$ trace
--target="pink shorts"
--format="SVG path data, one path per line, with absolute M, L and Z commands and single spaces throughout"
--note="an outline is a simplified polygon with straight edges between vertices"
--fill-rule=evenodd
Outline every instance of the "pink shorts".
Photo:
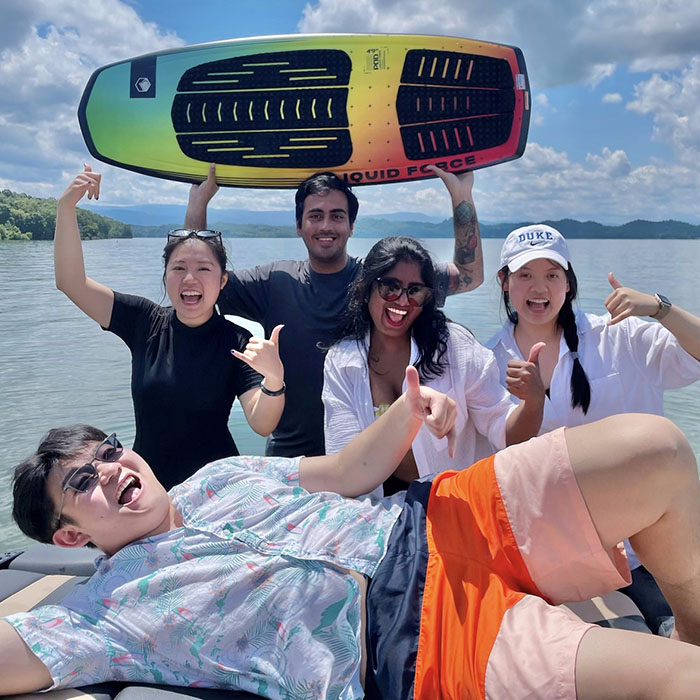
M 622 545 L 610 551 L 604 550 L 574 476 L 564 438 L 565 429 L 561 428 L 538 439 L 514 446 L 496 454 L 495 461 L 496 476 L 513 534 L 532 578 L 541 592 L 554 604 L 583 600 L 627 585 L 632 581 Z M 563 607 L 552 607 L 539 597 L 528 595 L 506 612 L 488 663 L 485 688 L 487 698 L 539 696 L 537 690 L 547 684 L 546 698 L 575 698 L 575 664 L 577 651 L 584 634 L 591 626 Z M 548 469 L 541 469 L 546 462 Z
M 623 549 L 604 550 L 577 485 L 567 451 L 563 428 L 543 436 L 508 448 L 464 471 L 439 474 L 433 482 L 427 513 L 428 560 L 415 677 L 415 698 L 421 700 L 464 697 L 509 698 L 575 698 L 575 658 L 583 635 L 592 627 L 558 604 L 565 601 L 583 600 L 626 585 L 631 581 Z

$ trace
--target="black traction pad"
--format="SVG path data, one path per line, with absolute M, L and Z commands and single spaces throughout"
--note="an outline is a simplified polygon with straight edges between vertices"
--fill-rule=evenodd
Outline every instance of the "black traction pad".
M 245 56 L 202 64 L 185 72 L 179 82 L 171 113 L 172 120 L 182 152 L 197 160 L 227 164 L 278 167 L 282 158 L 286 167 L 300 166 L 329 169 L 347 162 L 353 152 L 348 124 L 347 103 L 351 61 L 345 52 L 337 50 L 302 50 Z
M 396 102 L 397 112 L 405 154 L 410 159 L 423 160 L 449 156 L 499 146 L 507 141 L 511 132 L 515 108 L 515 97 L 512 74 L 506 60 L 492 57 L 448 51 L 412 50 L 407 52 Z

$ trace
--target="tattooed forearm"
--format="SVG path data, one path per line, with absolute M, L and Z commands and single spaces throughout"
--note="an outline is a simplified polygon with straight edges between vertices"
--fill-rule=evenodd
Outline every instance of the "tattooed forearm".
M 476 228 L 477 222 L 474 206 L 466 201 L 463 201 L 454 208 L 454 224 L 455 238 L 454 261 L 455 265 L 464 265 L 474 262 L 479 241 Z
M 453 218 L 455 241 L 453 263 L 454 267 L 451 273 L 449 288 L 450 293 L 459 293 L 479 286 L 483 280 L 483 266 L 478 223 L 475 209 L 473 204 L 464 200 L 454 207 L 454 214 Z

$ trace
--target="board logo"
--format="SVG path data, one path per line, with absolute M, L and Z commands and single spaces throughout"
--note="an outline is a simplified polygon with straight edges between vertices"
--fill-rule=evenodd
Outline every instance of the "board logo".
M 136 90 L 141 93 L 144 93 L 149 91 L 151 87 L 151 83 L 148 77 L 141 77 L 136 81 L 135 86 Z
M 386 47 L 369 48 L 366 51 L 365 73 L 370 73 L 387 69 L 387 55 L 388 51 Z
M 156 94 L 156 56 L 148 56 L 131 61 L 130 80 L 130 98 L 155 98 Z

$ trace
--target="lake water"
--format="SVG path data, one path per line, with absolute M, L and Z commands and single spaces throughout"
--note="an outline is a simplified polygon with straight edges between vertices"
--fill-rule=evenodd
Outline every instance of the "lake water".
M 0 242 L 0 435 L 0 550 L 25 546 L 27 541 L 11 521 L 11 471 L 15 464 L 34 450 L 41 436 L 51 427 L 85 421 L 109 431 L 116 431 L 127 446 L 134 437 L 133 413 L 130 395 L 130 352 L 118 338 L 103 331 L 54 288 L 52 242 Z M 604 313 L 603 301 L 610 291 L 606 275 L 611 269 L 622 283 L 650 292 L 660 291 L 684 308 L 700 315 L 696 280 L 700 241 L 614 240 L 572 240 L 570 246 L 579 282 L 579 305 L 585 311 Z M 88 275 L 120 291 L 144 295 L 159 302 L 162 298 L 161 239 L 85 241 L 84 250 Z M 448 298 L 446 312 L 451 318 L 468 326 L 484 342 L 502 323 L 496 276 L 501 240 L 484 240 L 486 282 L 476 291 Z M 226 239 L 234 266 L 247 267 L 274 259 L 305 257 L 305 250 L 300 239 Z M 696 452 L 700 456 L 700 384 L 666 394 L 666 413 L 687 433 Z M 230 426 L 242 453 L 259 454 L 264 450 L 264 440 L 251 431 L 236 404 Z M 438 260 L 451 259 L 452 240 L 431 239 L 424 242 Z M 361 256 L 373 245 L 373 239 L 350 239 L 349 252 Z

